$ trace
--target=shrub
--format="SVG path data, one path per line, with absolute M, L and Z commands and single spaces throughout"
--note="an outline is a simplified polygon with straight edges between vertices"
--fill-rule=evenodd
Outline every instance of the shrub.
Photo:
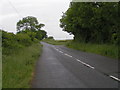
M 32 43 L 31 39 L 28 34 L 24 33 L 20 33 L 16 35 L 16 38 L 19 43 L 25 46 L 30 46 Z

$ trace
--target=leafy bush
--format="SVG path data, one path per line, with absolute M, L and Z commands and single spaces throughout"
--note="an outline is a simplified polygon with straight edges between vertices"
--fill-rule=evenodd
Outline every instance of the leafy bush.
M 53 39 L 54 40 L 53 36 L 50 36 L 46 39 Z
M 15 35 L 12 33 L 8 33 L 4 31 L 2 31 L 2 46 L 8 48 L 13 48 L 15 44 L 17 41 L 15 39 Z
M 32 44 L 31 38 L 30 38 L 28 34 L 22 33 L 20 33 L 16 35 L 16 38 L 19 43 L 25 46 L 28 46 Z
M 3 54 L 6 54 L 7 55 L 16 51 L 18 51 L 16 50 L 22 48 L 26 46 L 30 46 L 32 43 L 31 39 L 28 34 L 22 33 L 20 33 L 16 35 L 12 33 L 8 33 L 8 32 L 2 30 L 2 50 Z

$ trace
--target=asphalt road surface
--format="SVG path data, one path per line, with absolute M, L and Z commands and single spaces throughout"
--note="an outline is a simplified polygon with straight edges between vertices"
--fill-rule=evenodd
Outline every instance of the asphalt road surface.
M 43 45 L 43 52 L 40 58 L 37 63 L 36 68 L 35 75 L 32 84 L 32 88 L 118 88 L 120 80 L 118 77 L 119 72 L 118 69 L 118 60 L 114 60 L 100 55 L 89 53 L 82 52 L 80 51 L 67 48 L 65 46 L 57 45 L 53 45 L 42 42 L 41 42 Z

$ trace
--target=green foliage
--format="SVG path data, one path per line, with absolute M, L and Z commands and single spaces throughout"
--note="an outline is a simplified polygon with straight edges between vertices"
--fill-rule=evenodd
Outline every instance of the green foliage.
M 34 74 L 34 69 L 36 62 L 41 54 L 42 50 L 42 45 L 38 43 L 34 44 L 32 44 L 32 45 L 28 47 L 22 48 L 20 50 L 16 50 L 16 53 L 12 53 L 6 56 L 7 55 L 3 55 L 2 58 L 2 67 L 3 65 L 2 69 L 3 73 L 2 71 L 2 88 L 30 88 L 31 86 L 31 81 Z
M 36 34 L 35 32 L 28 31 L 24 34 L 27 34 L 31 39 L 31 41 L 34 41 Z
M 18 32 L 26 30 L 36 31 L 36 27 L 42 28 L 38 26 L 42 26 L 37 24 L 39 23 L 38 22 L 36 18 L 31 16 L 29 16 L 24 18 L 18 22 L 17 23 L 17 30 Z
M 108 44 L 110 45 L 106 44 L 96 44 L 86 43 L 88 44 L 84 43 L 81 43 L 72 41 L 72 42 L 67 43 L 67 47 L 82 51 L 87 52 L 99 54 L 101 55 L 110 57 L 118 60 L 119 59 L 120 59 L 119 57 L 118 59 L 118 47 L 115 47 L 117 46 L 110 44 L 112 45 Z
M 11 53 L 16 52 L 14 51 L 23 47 L 23 46 L 19 44 L 19 43 L 16 39 L 16 35 L 15 34 L 6 32 L 2 30 L 2 54 L 6 54 L 7 55 Z
M 119 26 L 120 26 L 118 22 L 120 19 L 120 17 L 118 15 L 118 3 L 116 2 L 96 2 L 98 3 L 92 2 L 80 2 L 82 3 L 76 2 L 72 2 L 69 9 L 65 12 L 60 20 L 61 24 L 60 23 L 60 27 L 64 29 L 63 30 L 68 32 L 69 33 L 74 35 L 74 39 L 75 41 L 84 42 L 89 43 L 87 42 L 102 43 L 110 43 L 119 44 L 120 40 L 118 40 L 118 36 L 120 36 L 120 33 L 118 33 L 120 28 Z M 115 38 L 113 34 L 117 34 Z M 116 41 L 111 41 L 114 40 Z
M 39 39 L 37 40 L 41 40 L 48 37 L 47 36 L 46 34 L 48 34 L 43 30 L 38 30 L 36 33 L 35 38 Z
M 14 44 L 12 43 L 17 43 L 16 39 L 15 41 L 15 35 L 12 33 L 8 33 L 4 31 L 2 31 L 2 46 L 5 47 L 10 48 L 14 48 L 14 45 L 16 44 L 12 45 Z
M 55 45 L 65 45 L 71 41 L 72 40 L 56 40 L 47 38 L 41 41 L 43 41 L 44 42 Z
M 42 30 L 40 29 L 46 25 L 42 24 L 39 24 L 38 20 L 34 17 L 30 16 L 26 17 L 21 20 L 17 22 L 17 30 L 18 32 L 16 33 L 27 33 L 30 37 L 33 42 L 36 37 L 38 40 L 41 40 L 47 37 L 46 33 L 47 34 L 44 30 Z
M 53 39 L 54 41 L 54 37 L 50 36 L 46 39 Z
M 35 64 L 35 60 L 37 60 L 40 54 L 41 50 L 41 45 L 37 43 L 44 38 L 47 37 L 47 33 L 43 30 L 40 29 L 45 25 L 43 24 L 39 24 L 36 18 L 34 17 L 29 17 L 31 16 L 24 18 L 17 23 L 17 34 L 11 33 L 1 30 L 0 31 L 2 31 L 2 54 L 3 76 L 3 88 L 30 88 L 30 81 L 33 74 L 33 68 Z
M 41 30 L 41 28 L 45 25 L 43 24 L 39 24 L 36 18 L 31 16 L 27 16 L 29 17 L 26 17 L 21 20 L 17 23 L 17 32 L 18 30 L 17 34 L 9 33 L 5 31 L 1 30 L 2 32 L 2 42 L 3 54 L 9 54 L 16 51 L 18 49 L 28 46 L 32 45 L 34 43 L 38 43 L 39 41 L 40 40 L 41 40 L 47 37 L 46 33 L 47 34 L 44 30 Z
M 16 35 L 16 39 L 19 43 L 20 44 L 25 45 L 23 46 L 28 46 L 32 44 L 32 41 L 29 35 L 24 33 L 25 34 L 22 33 L 20 33 Z
M 64 45 L 68 47 L 69 48 L 71 48 L 85 52 L 87 52 L 99 54 L 104 56 L 108 56 L 108 57 L 116 59 L 120 59 L 119 54 L 118 56 L 119 52 L 120 49 L 117 49 L 119 48 L 114 45 L 110 44 L 100 44 L 86 43 L 82 43 L 71 40 L 56 40 L 48 39 L 44 39 L 43 41 L 50 44 L 57 45 Z
M 2 50 L 3 48 L 2 53 L 7 55 L 8 55 L 8 54 L 16 52 L 16 50 L 20 49 L 26 46 L 30 46 L 32 43 L 31 39 L 28 35 L 28 34 L 23 33 L 25 34 L 21 33 L 20 33 L 16 35 L 12 33 L 8 33 L 8 32 L 2 30 Z

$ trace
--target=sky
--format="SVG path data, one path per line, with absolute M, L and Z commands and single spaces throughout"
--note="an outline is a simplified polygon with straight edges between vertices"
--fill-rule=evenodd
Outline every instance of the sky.
M 59 21 L 62 15 L 62 12 L 64 12 L 69 8 L 70 0 L 0 0 L 0 29 L 2 29 L 6 31 L 16 33 L 16 23 L 24 17 L 31 16 L 33 16 L 37 18 L 40 24 L 41 23 L 45 24 L 45 27 L 41 29 L 44 29 L 47 33 L 48 36 L 53 36 L 55 39 L 60 40 L 69 39 L 73 39 L 73 35 L 70 35 L 66 32 L 62 31 L 62 27 L 61 29 L 59 25 L 60 23 Z

